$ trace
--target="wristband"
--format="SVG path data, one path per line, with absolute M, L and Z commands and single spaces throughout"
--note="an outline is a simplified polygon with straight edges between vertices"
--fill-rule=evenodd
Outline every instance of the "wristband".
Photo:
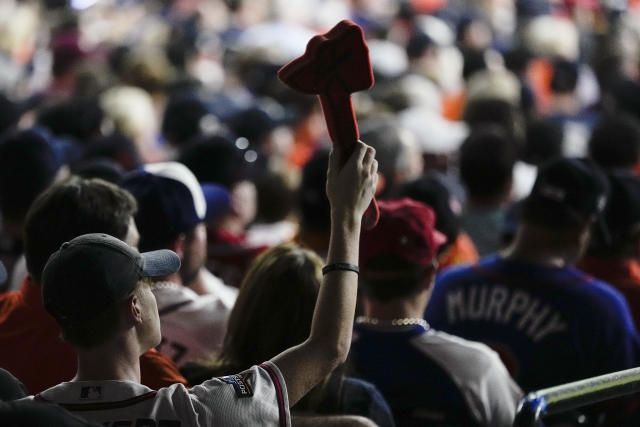
M 347 263 L 333 263 L 327 265 L 322 268 L 322 274 L 325 275 L 332 271 L 352 271 L 359 275 L 359 266 Z

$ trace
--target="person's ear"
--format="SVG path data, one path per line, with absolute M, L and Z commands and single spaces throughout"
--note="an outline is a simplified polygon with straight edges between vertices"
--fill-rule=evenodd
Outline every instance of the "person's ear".
M 184 254 L 185 246 L 186 236 L 184 233 L 180 233 L 178 237 L 175 239 L 170 248 L 170 249 L 176 253 L 181 260 L 184 258 Z
M 596 222 L 596 217 L 594 216 L 588 220 L 583 222 L 583 223 L 579 228 L 578 235 L 580 236 L 580 240 L 586 243 L 588 243 L 592 236 L 593 232 Z
M 127 312 L 128 316 L 132 322 L 137 323 L 142 323 L 142 309 L 140 299 L 134 294 L 127 299 Z

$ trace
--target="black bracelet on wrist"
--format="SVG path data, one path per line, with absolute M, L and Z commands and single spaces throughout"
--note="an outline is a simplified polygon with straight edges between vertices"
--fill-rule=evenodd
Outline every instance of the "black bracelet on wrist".
M 332 271 L 352 271 L 359 275 L 359 266 L 347 263 L 333 263 L 327 265 L 322 268 L 322 274 L 325 275 Z

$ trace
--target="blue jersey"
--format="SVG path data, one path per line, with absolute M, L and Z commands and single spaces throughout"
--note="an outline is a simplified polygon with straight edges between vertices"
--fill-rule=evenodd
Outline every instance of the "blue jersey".
M 438 277 L 424 317 L 436 328 L 472 340 L 484 342 L 497 351 L 514 378 L 525 391 L 537 389 L 637 366 L 640 351 L 638 338 L 627 304 L 622 295 L 610 286 L 591 277 L 572 267 L 559 268 L 536 265 L 490 256 L 472 266 L 447 270 Z
M 376 385 L 389 404 L 398 426 L 511 426 L 521 391 L 511 378 L 496 353 L 483 344 L 472 342 L 417 325 L 385 328 L 356 324 L 349 362 L 356 375 Z

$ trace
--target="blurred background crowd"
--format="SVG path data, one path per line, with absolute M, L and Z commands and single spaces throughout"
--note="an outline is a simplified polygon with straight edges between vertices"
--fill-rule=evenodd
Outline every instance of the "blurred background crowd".
M 0 5 L 0 131 L 9 136 L 16 129 L 30 129 L 33 142 L 18 152 L 7 143 L 0 157 L 1 255 L 10 276 L 3 289 L 18 289 L 24 269 L 20 262 L 23 219 L 30 203 L 40 191 L 69 172 L 118 182 L 123 174 L 145 163 L 176 159 L 186 164 L 201 181 L 217 183 L 229 191 L 231 200 L 209 229 L 210 268 L 230 284 L 237 284 L 248 261 L 265 248 L 295 237 L 322 254 L 326 248 L 328 206 L 322 189 L 329 140 L 316 98 L 295 93 L 277 79 L 276 71 L 303 52 L 310 37 L 328 30 L 341 19 L 351 19 L 364 29 L 375 78 L 373 89 L 353 95 L 363 140 L 377 148 L 381 174 L 378 198 L 420 193 L 426 202 L 439 204 L 439 225 L 456 244 L 444 264 L 474 260 L 503 246 L 513 235 L 518 209 L 508 207 L 529 194 L 539 164 L 556 155 L 591 156 L 604 167 L 636 169 L 639 154 L 640 82 L 640 2 L 629 0 L 482 0 L 344 1 L 322 0 L 240 0 L 110 1 L 72 0 L 25 1 L 7 0 Z
M 605 170 L 640 174 L 640 0 L 70 0 L 3 0 L 0 4 L 0 256 L 7 272 L 1 292 L 19 290 L 27 271 L 23 254 L 23 229 L 27 211 L 38 194 L 71 174 L 101 178 L 120 186 L 129 173 L 156 162 L 176 161 L 186 165 L 201 183 L 214 184 L 216 193 L 208 198 L 204 263 L 213 277 L 231 288 L 238 287 L 252 260 L 263 250 L 293 240 L 324 256 L 328 248 L 329 206 L 325 194 L 325 179 L 330 142 L 317 98 L 294 92 L 278 80 L 276 73 L 283 65 L 303 54 L 308 40 L 348 18 L 364 30 L 375 79 L 373 88 L 352 95 L 362 140 L 376 149 L 379 166 L 378 200 L 407 196 L 431 205 L 437 214 L 436 227 L 449 238 L 439 255 L 440 270 L 459 263 L 471 263 L 510 244 L 519 222 L 519 203 L 531 192 L 539 165 L 557 156 L 590 157 Z M 599 255 L 619 245 L 628 230 L 614 228 L 640 224 L 640 217 L 626 218 L 640 212 L 640 196 L 631 207 L 617 208 L 607 238 L 593 238 L 591 251 Z M 196 270 L 182 280 L 200 294 L 211 292 L 211 280 L 196 280 L 200 263 L 194 260 Z M 218 294 L 230 293 L 228 307 L 233 305 L 235 291 L 218 287 Z

